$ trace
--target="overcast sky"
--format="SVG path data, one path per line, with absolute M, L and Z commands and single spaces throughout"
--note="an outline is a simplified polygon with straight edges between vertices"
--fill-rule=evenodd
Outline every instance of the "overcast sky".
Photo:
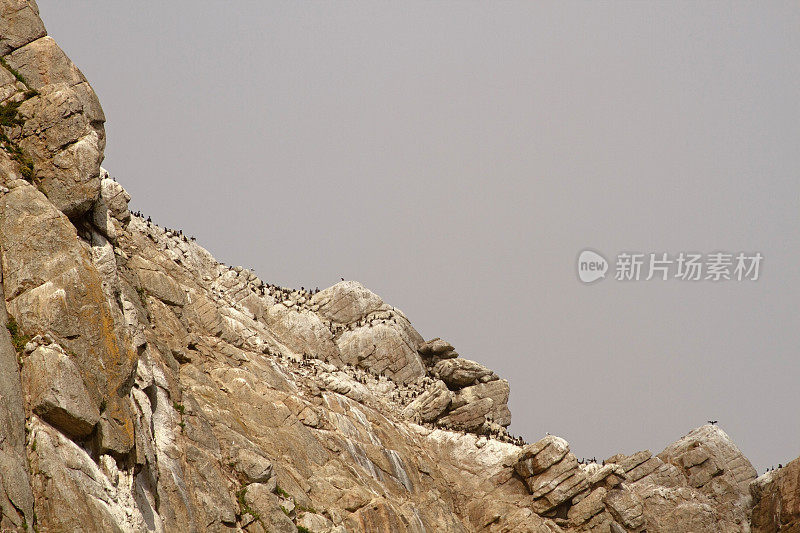
M 326 287 L 342 277 L 359 280 L 405 313 L 423 336 L 449 339 L 463 357 L 480 361 L 511 382 L 512 431 L 534 442 L 547 432 L 566 437 L 578 458 L 650 449 L 656 452 L 710 418 L 718 421 L 760 471 L 800 455 L 800 294 L 800 8 L 796 2 L 582 3 L 318 3 L 243 1 L 179 1 L 37 0 L 49 32 L 89 78 L 108 116 L 105 166 L 133 195 L 131 207 L 193 235 L 222 262 L 253 268 L 262 279 L 287 286 Z M 618 252 L 760 252 L 764 257 L 758 282 L 615 281 L 612 269 L 606 279 L 584 286 L 576 275 L 576 255 L 588 246 L 613 262 Z

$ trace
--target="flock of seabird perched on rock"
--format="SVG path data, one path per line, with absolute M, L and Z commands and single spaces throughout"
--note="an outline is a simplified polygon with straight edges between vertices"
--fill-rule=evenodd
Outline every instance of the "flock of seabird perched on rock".
M 394 323 L 397 316 L 394 311 L 378 311 L 362 319 L 360 319 L 352 323 L 342 324 L 335 324 L 331 322 L 329 326 L 332 334 L 335 336 L 346 331 L 352 331 L 358 328 L 365 327 L 372 327 L 376 325 Z
M 152 221 L 152 219 L 149 215 L 145 220 L 143 213 L 140 211 L 135 211 L 131 213 L 135 217 L 143 219 L 148 227 L 150 227 L 154 225 L 162 229 L 167 233 L 171 233 L 179 238 L 185 242 L 196 241 L 196 238 L 193 236 L 188 236 L 184 235 L 182 230 L 178 230 L 166 227 L 162 228 Z
M 282 360 L 282 366 L 295 371 L 307 378 L 338 372 L 342 372 L 354 381 L 373 391 L 382 383 L 380 393 L 375 395 L 380 401 L 389 402 L 399 407 L 398 412 L 425 392 L 436 381 L 427 374 L 408 384 L 403 384 L 392 381 L 383 373 L 374 369 L 364 369 L 346 365 L 342 368 L 335 368 L 310 354 L 304 352 L 300 360 L 289 359 L 279 352 L 275 353 L 270 348 L 264 348 L 264 354 L 272 356 L 276 356 Z M 231 287 L 217 284 L 210 289 L 211 294 L 219 299 L 225 299 L 238 308 L 241 298 L 234 297 L 244 289 L 244 294 L 252 293 L 262 297 L 271 297 L 277 302 L 299 310 L 304 309 L 315 310 L 308 306 L 312 297 L 320 291 L 319 287 L 312 289 L 291 289 L 262 281 L 249 270 L 220 263 L 219 277 L 222 277 L 225 271 L 234 272 L 237 279 L 242 278 Z M 395 322 L 398 316 L 393 309 L 373 312 L 368 316 L 348 324 L 337 324 L 327 321 L 333 335 L 363 327 L 372 327 Z M 506 428 L 488 420 L 481 429 L 481 434 L 486 437 L 520 446 L 526 443 L 522 437 L 511 435 Z M 153 222 L 151 217 L 145 218 L 142 212 L 136 211 L 131 214 L 144 221 L 148 228 L 156 227 L 163 231 L 167 237 L 174 237 L 184 242 L 195 241 L 195 237 L 188 237 L 180 230 L 164 228 Z M 433 422 L 420 424 L 429 429 L 443 429 L 464 434 L 475 434 L 443 422 Z M 312 390 L 319 392 L 321 384 L 316 380 L 310 384 Z M 385 391 L 386 383 L 390 383 L 395 387 L 390 391 Z
M 270 295 L 279 302 L 286 301 L 290 301 L 300 307 L 309 300 L 312 296 L 320 291 L 319 287 L 312 289 L 306 289 L 304 286 L 299 289 L 292 289 L 273 284 L 266 283 L 256 278 L 257 283 L 250 286 L 251 291 L 262 296 Z M 182 230 L 163 227 L 154 222 L 150 216 L 146 216 L 140 211 L 132 211 L 132 215 L 143 220 L 148 228 L 156 227 L 163 231 L 168 237 L 173 236 L 184 242 L 196 242 L 196 237 L 185 235 Z M 219 264 L 231 271 L 235 271 L 239 275 L 244 269 L 230 265 Z
M 398 413 L 434 383 L 433 379 L 427 375 L 405 385 L 390 380 L 384 373 L 371 369 L 364 369 L 347 364 L 340 368 L 334 367 L 304 352 L 300 360 L 285 359 L 282 354 L 275 354 L 267 352 L 271 355 L 276 355 L 284 361 L 287 369 L 307 379 L 312 377 L 319 378 L 327 374 L 343 373 L 353 381 L 362 385 L 374 393 L 380 390 L 372 400 L 366 399 L 359 400 L 368 404 L 372 401 L 388 403 L 396 405 L 394 411 Z M 480 434 L 485 437 L 519 446 L 526 444 L 525 440 L 521 437 L 512 435 L 503 427 L 496 424 L 488 423 Z M 463 434 L 476 434 L 448 424 L 439 422 L 419 424 L 428 429 L 441 429 Z M 327 387 L 320 380 L 316 379 L 307 384 L 312 395 L 317 395 Z M 389 391 L 384 390 L 387 385 L 393 388 Z
M 772 467 L 766 469 L 765 472 L 766 473 L 773 471 L 777 470 L 776 469 L 774 466 L 770 466 Z M 784 468 L 782 464 L 779 464 L 777 468 L 778 469 Z

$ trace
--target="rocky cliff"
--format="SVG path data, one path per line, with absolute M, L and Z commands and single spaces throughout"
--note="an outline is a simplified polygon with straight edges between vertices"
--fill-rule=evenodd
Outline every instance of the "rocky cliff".
M 549 435 L 531 445 L 507 433 L 509 384 L 480 363 L 462 357 L 444 339 L 423 340 L 402 312 L 351 280 L 314 292 L 278 287 L 241 268 L 222 265 L 193 240 L 128 210 L 129 194 L 101 168 L 105 139 L 103 110 L 87 80 L 45 31 L 34 0 L 0 0 L 0 265 L 2 269 L 0 313 L 0 429 L 0 530 L 76 531 L 431 532 L 697 532 L 798 531 L 798 462 L 756 479 L 755 470 L 721 429 L 710 425 L 696 429 L 655 455 L 647 451 L 589 462 L 576 460 L 565 440 Z

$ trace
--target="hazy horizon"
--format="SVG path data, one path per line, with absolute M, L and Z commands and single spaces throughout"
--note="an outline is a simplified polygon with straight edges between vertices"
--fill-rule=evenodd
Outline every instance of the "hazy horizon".
M 105 167 L 132 193 L 131 208 L 192 235 L 220 261 L 252 268 L 263 280 L 288 286 L 327 287 L 343 277 L 357 280 L 400 309 L 425 338 L 444 337 L 465 358 L 481 361 L 511 383 L 512 432 L 534 442 L 547 432 L 565 437 L 578 458 L 660 449 L 712 418 L 725 430 L 760 472 L 800 456 L 800 423 L 783 412 L 798 404 L 800 185 L 800 10 L 795 3 L 423 3 L 284 3 L 193 1 L 119 3 L 96 0 L 37 0 L 48 32 L 90 80 L 108 118 Z M 587 247 L 612 260 L 619 252 L 760 252 L 764 257 L 758 282 L 616 281 L 612 277 L 586 286 L 577 279 L 575 259 Z

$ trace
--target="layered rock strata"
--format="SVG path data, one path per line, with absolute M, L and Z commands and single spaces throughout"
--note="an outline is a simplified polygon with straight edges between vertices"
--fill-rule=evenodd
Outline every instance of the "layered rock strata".
M 438 338 L 425 342 L 404 314 L 355 281 L 342 282 L 321 291 L 293 290 L 263 281 L 247 268 L 225 266 L 180 230 L 163 228 L 128 208 L 130 195 L 100 167 L 105 140 L 103 111 L 88 82 L 45 31 L 34 0 L 0 0 L 0 268 L 0 486 L 0 531 L 72 531 L 423 532 L 623 532 L 748 531 L 751 514 L 754 531 L 792 531 L 797 522 L 797 467 L 793 465 L 757 480 L 751 466 L 720 428 L 703 425 L 655 456 L 648 452 L 614 456 L 599 465 L 578 463 L 565 440 L 551 435 L 529 445 L 507 433 L 509 384 L 479 362 L 461 358 L 451 344 Z

